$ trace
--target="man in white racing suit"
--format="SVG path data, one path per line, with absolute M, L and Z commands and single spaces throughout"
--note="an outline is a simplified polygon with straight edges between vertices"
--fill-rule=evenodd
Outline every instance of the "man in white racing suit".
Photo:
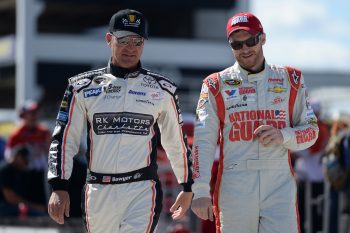
M 49 154 L 49 164 L 48 179 L 53 190 L 48 206 L 49 215 L 58 223 L 64 224 L 64 216 L 69 216 L 69 196 L 67 192 L 68 183 L 72 170 L 73 156 L 77 155 L 84 127 L 87 127 L 87 180 L 83 193 L 84 197 L 82 203 L 83 215 L 87 233 L 128 233 L 155 232 L 162 205 L 162 193 L 157 174 L 156 153 L 157 149 L 157 134 L 154 128 L 159 127 L 162 145 L 166 152 L 178 181 L 185 189 L 180 193 L 170 211 L 174 219 L 182 218 L 189 207 L 192 199 L 191 187 L 192 183 L 191 156 L 182 127 L 182 119 L 175 84 L 163 76 L 151 72 L 141 67 L 140 58 L 143 50 L 144 42 L 148 35 L 146 18 L 138 11 L 126 9 L 118 12 L 112 16 L 105 39 L 112 52 L 112 57 L 107 68 L 86 72 L 69 79 L 69 83 L 60 106 Z
M 227 36 L 236 60 L 235 64 L 220 72 L 212 74 L 204 80 L 196 112 L 197 116 L 192 152 L 193 156 L 193 175 L 194 179 L 192 209 L 197 216 L 203 219 L 213 219 L 213 211 L 216 219 L 217 232 L 228 233 L 236 232 L 243 233 L 295 233 L 299 232 L 298 210 L 296 196 L 296 185 L 290 159 L 290 149 L 299 150 L 309 147 L 314 143 L 318 136 L 317 120 L 309 104 L 305 83 L 300 71 L 290 67 L 281 67 L 267 64 L 264 57 L 262 47 L 267 39 L 260 22 L 252 13 L 242 12 L 235 15 L 229 19 L 227 26 Z M 209 191 L 210 172 L 214 158 L 218 137 L 220 137 L 220 151 L 219 166 L 215 191 L 212 204 Z

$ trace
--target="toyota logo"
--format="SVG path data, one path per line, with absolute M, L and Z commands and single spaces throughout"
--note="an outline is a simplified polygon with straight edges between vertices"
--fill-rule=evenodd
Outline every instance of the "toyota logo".
M 155 82 L 157 81 L 153 78 L 148 76 L 145 76 L 143 79 L 143 81 L 150 85 L 153 84 L 157 83 Z

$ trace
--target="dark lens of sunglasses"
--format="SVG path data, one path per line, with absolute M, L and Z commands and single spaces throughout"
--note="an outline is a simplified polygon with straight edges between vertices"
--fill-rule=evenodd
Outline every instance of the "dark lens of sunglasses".
M 244 44 L 246 44 L 246 46 L 251 47 L 255 46 L 259 42 L 260 34 L 259 34 L 254 37 L 250 37 L 250 38 L 244 41 L 236 41 L 231 43 L 231 47 L 235 50 L 237 50 L 242 49 Z

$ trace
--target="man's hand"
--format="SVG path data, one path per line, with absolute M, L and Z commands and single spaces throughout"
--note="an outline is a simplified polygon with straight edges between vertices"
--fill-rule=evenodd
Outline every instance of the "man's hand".
M 194 199 L 192 202 L 192 211 L 200 218 L 204 220 L 210 219 L 208 220 L 213 221 L 213 211 L 211 199 L 207 197 L 200 197 L 202 198 Z
M 170 209 L 170 212 L 172 212 L 172 218 L 175 220 L 181 219 L 185 215 L 191 204 L 192 196 L 193 198 L 193 193 L 191 192 L 185 192 L 181 191 L 178 195 L 175 202 Z
M 69 218 L 70 204 L 70 200 L 69 195 L 67 191 L 59 190 L 52 192 L 48 205 L 48 212 L 51 218 L 55 221 L 60 224 L 64 224 L 64 215 Z
M 254 132 L 254 134 L 257 136 L 258 140 L 263 146 L 268 147 L 274 145 L 279 145 L 283 144 L 283 136 L 280 130 L 270 125 L 260 125 Z

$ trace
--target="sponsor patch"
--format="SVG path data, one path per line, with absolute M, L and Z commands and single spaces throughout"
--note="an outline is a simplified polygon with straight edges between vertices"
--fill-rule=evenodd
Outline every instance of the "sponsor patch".
M 208 85 L 212 86 L 215 90 L 216 89 L 216 85 L 215 81 L 211 78 L 207 78 Z
M 284 92 L 288 89 L 280 86 L 275 86 L 268 89 L 269 92 L 280 93 Z
M 247 103 L 238 103 L 240 104 L 236 104 L 226 108 L 226 110 L 234 109 L 244 107 L 248 106 L 247 105 Z
M 274 105 L 277 104 L 284 102 L 286 98 L 283 98 L 279 96 L 275 97 L 273 101 L 270 103 Z
M 102 88 L 100 87 L 98 88 L 93 88 L 87 89 L 83 91 L 84 95 L 84 98 L 88 98 L 93 96 L 97 96 L 101 94 L 102 92 Z
M 117 95 L 105 95 L 104 98 L 104 100 L 113 100 L 121 98 L 121 96 Z
M 199 110 L 195 113 L 197 114 L 197 119 L 200 121 L 205 121 L 205 119 L 206 119 L 208 115 L 206 110 Z
M 284 79 L 282 78 L 277 78 L 272 77 L 268 78 L 268 81 L 269 83 L 278 84 L 282 85 L 284 81 Z
M 239 90 L 239 94 L 241 95 L 248 94 L 252 94 L 256 93 L 256 92 L 255 88 L 251 87 L 240 87 Z
M 164 93 L 162 92 L 151 92 L 150 95 L 151 99 L 154 100 L 160 100 L 164 99 Z
M 97 113 L 93 115 L 93 128 L 94 132 L 98 135 L 111 134 L 123 134 L 140 135 L 142 136 L 149 135 L 150 131 L 150 127 L 152 127 L 154 120 L 153 116 L 151 115 L 142 114 L 126 112 L 116 112 L 114 113 Z
M 141 96 L 146 96 L 146 92 L 139 91 L 129 90 L 128 94 L 136 95 Z
M 248 102 L 255 102 L 256 100 L 256 94 L 247 94 L 242 96 L 242 100 Z
M 198 158 L 199 154 L 198 153 L 198 146 L 197 144 L 194 148 L 193 153 L 193 158 L 194 156 L 193 163 L 193 167 L 192 165 L 193 173 L 192 178 L 195 179 L 200 177 L 199 165 Z
M 238 99 L 239 97 L 239 93 L 237 89 L 233 89 L 231 90 L 227 90 L 223 91 L 225 92 L 225 100 L 227 100 Z
M 68 118 L 68 113 L 67 112 L 59 111 L 57 116 L 57 120 L 64 122 L 67 122 Z
M 294 69 L 292 76 L 293 80 L 295 84 L 298 84 L 300 79 L 300 76 L 297 75 L 295 70 Z
M 313 140 L 316 138 L 316 130 L 312 128 L 308 128 L 304 130 L 297 130 L 295 131 L 295 135 L 297 143 L 298 144 L 300 144 L 312 141 Z
M 136 99 L 136 102 L 148 104 L 154 106 L 154 103 L 148 100 Z
M 156 82 L 156 81 L 153 77 L 149 76 L 145 76 L 144 78 L 143 76 L 143 82 L 141 84 L 142 87 L 147 87 L 155 89 L 159 89 L 159 87 Z
M 82 78 L 84 79 L 81 79 L 71 84 L 73 85 L 75 89 L 78 89 L 90 83 L 91 81 L 91 80 L 87 78 Z
M 225 82 L 224 83 L 230 86 L 232 86 L 237 87 L 242 85 L 242 80 L 238 79 L 227 79 L 223 81 Z
M 104 92 L 108 94 L 111 93 L 119 93 L 121 89 L 121 86 L 117 86 L 112 84 L 107 85 L 109 86 L 104 86 L 103 88 Z
M 202 99 L 200 98 L 198 102 L 197 109 L 197 110 L 204 109 L 204 105 L 208 102 L 208 99 Z
M 170 93 L 174 94 L 176 90 L 176 86 L 172 85 L 172 84 L 165 80 L 159 80 L 159 84 L 164 88 L 168 90 Z
M 60 110 L 67 111 L 68 111 L 68 104 L 66 100 L 64 100 L 61 102 L 60 109 Z

